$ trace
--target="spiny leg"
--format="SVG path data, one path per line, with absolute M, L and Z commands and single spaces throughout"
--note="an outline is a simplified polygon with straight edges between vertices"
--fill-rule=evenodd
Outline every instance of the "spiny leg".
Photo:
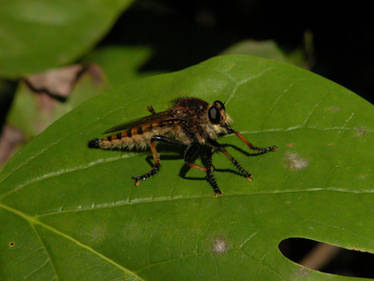
M 223 146 L 214 140 L 210 139 L 208 139 L 208 141 L 211 145 L 219 150 L 224 153 L 224 154 L 232 163 L 235 167 L 240 173 L 240 175 L 246 178 L 251 181 L 252 181 L 252 174 L 248 173 L 239 163 Z
M 223 193 L 219 188 L 215 179 L 213 172 L 208 168 L 206 172 L 207 172 L 207 180 L 212 187 L 214 191 L 214 197 L 217 197 L 217 194 L 222 195 L 223 195 Z
M 221 147 L 220 146 L 220 151 L 224 153 L 224 154 L 232 163 L 235 167 L 240 173 L 240 175 L 246 178 L 250 181 L 252 181 L 253 175 L 249 173 L 242 167 L 241 166 L 237 160 L 230 154 L 229 153 L 225 148 Z
M 187 147 L 184 155 L 184 159 L 189 167 L 202 171 L 206 173 L 206 178 L 209 183 L 212 187 L 215 193 L 215 197 L 219 194 L 223 194 L 223 192 L 219 189 L 215 179 L 213 173 L 215 169 L 212 163 L 212 156 L 214 148 L 210 146 L 202 145 L 196 142 L 194 142 Z M 192 162 L 200 156 L 203 163 L 204 167 L 198 165 Z
M 275 145 L 263 148 L 257 147 L 255 146 L 250 142 L 242 135 L 241 134 L 230 127 L 227 126 L 226 128 L 228 133 L 230 134 L 234 133 L 238 138 L 246 144 L 249 148 L 253 150 L 260 151 L 261 153 L 261 154 L 273 151 L 275 151 L 279 148 Z
M 153 168 L 152 166 L 152 169 L 146 173 L 140 176 L 134 177 L 131 178 L 134 180 L 135 180 L 135 184 L 137 187 L 140 183 L 140 180 L 144 180 L 158 173 L 160 166 L 160 164 L 157 151 L 156 148 L 156 142 L 152 137 L 150 143 L 153 159 L 155 164 Z
M 202 167 L 194 163 L 188 162 L 187 165 L 191 168 L 193 168 L 201 171 L 206 172 L 207 169 L 204 167 Z
M 184 160 L 190 168 L 194 168 L 201 171 L 206 172 L 206 168 L 204 167 L 202 167 L 194 163 L 193 162 L 198 158 L 200 150 L 200 144 L 196 142 L 191 143 L 193 144 L 188 145 L 184 153 Z
M 214 176 L 213 171 L 214 173 L 214 168 L 212 162 L 213 149 L 210 146 L 209 149 L 205 154 L 206 155 L 202 155 L 202 159 L 203 163 L 206 167 L 206 176 L 207 180 L 212 187 L 214 191 L 215 195 L 213 196 L 217 197 L 217 194 L 222 195 L 223 195 L 223 193 L 219 188 Z
M 194 163 L 193 163 L 198 157 L 200 153 L 201 144 L 194 142 L 187 147 L 184 154 L 184 160 L 190 168 L 193 168 L 201 171 L 206 172 L 206 168 L 201 166 Z M 211 168 L 213 172 L 215 169 L 214 167 L 211 163 Z
M 270 151 L 275 151 L 279 148 L 275 145 L 263 148 L 257 147 L 255 146 L 251 143 L 243 136 L 238 132 L 236 131 L 234 132 L 250 149 L 262 152 L 263 153 L 272 152 Z
M 136 181 L 135 182 L 136 187 L 137 186 L 139 185 L 141 180 L 145 180 L 154 175 L 158 173 L 160 168 L 160 162 L 158 157 L 158 153 L 156 147 L 157 143 L 162 142 L 170 144 L 179 145 L 180 145 L 180 143 L 172 139 L 162 136 L 156 135 L 151 138 L 150 143 L 151 150 L 155 165 L 153 166 L 151 170 L 144 174 L 140 176 L 134 177 L 131 178 Z

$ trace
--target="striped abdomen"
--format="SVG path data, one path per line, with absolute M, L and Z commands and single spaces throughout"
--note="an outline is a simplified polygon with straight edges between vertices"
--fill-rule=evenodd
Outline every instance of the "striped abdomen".
M 158 122 L 143 124 L 137 127 L 131 128 L 125 131 L 119 132 L 115 134 L 105 137 L 101 139 L 94 139 L 89 142 L 88 146 L 92 148 L 111 149 L 121 149 L 126 148 L 131 149 L 135 147 L 137 149 L 145 149 L 150 143 L 151 137 L 155 135 L 160 135 L 174 137 L 178 136 L 180 130 L 179 126 L 175 126 L 175 120 L 167 120 L 169 121 Z

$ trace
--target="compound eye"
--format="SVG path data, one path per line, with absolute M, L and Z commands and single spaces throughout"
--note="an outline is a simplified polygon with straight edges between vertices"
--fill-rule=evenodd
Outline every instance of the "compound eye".
M 220 121 L 220 116 L 219 112 L 216 107 L 211 107 L 209 110 L 208 114 L 209 116 L 210 121 L 214 124 L 218 124 Z
M 224 102 L 223 104 L 222 102 L 218 100 L 214 102 L 214 105 L 216 108 L 225 110 Z

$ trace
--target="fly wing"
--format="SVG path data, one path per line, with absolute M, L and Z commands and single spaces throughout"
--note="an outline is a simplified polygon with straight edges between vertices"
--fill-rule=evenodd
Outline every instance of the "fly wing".
M 106 134 L 129 129 L 151 123 L 160 123 L 164 121 L 168 121 L 174 119 L 171 113 L 172 113 L 171 110 L 167 110 L 167 111 L 156 113 L 139 119 L 122 124 L 113 127 L 105 131 L 104 134 Z

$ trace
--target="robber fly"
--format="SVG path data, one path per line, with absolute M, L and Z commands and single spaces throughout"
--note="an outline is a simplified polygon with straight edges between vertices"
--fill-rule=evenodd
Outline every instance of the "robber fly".
M 147 108 L 151 115 L 145 117 L 138 120 L 111 128 L 104 133 L 110 135 L 100 139 L 93 139 L 88 144 L 89 148 L 112 149 L 144 149 L 150 147 L 153 156 L 154 164 L 151 170 L 140 176 L 132 177 L 136 185 L 140 185 L 140 181 L 145 180 L 159 172 L 160 168 L 160 163 L 156 146 L 160 143 L 183 146 L 184 148 L 184 159 L 189 167 L 197 169 L 206 173 L 206 179 L 213 188 L 215 195 L 219 194 L 223 194 L 219 188 L 214 177 L 214 167 L 212 163 L 212 156 L 215 151 L 220 151 L 228 158 L 243 177 L 252 180 L 252 175 L 245 170 L 228 152 L 223 146 L 216 141 L 217 137 L 222 135 L 233 134 L 237 135 L 250 149 L 259 151 L 259 154 L 277 150 L 277 146 L 272 146 L 264 148 L 260 148 L 253 145 L 238 132 L 230 127 L 231 119 L 225 111 L 225 105 L 220 101 L 216 101 L 210 105 L 205 101 L 198 98 L 188 97 L 178 99 L 170 109 L 162 112 L 156 113 L 152 106 Z M 200 156 L 203 166 L 198 165 L 193 162 Z

